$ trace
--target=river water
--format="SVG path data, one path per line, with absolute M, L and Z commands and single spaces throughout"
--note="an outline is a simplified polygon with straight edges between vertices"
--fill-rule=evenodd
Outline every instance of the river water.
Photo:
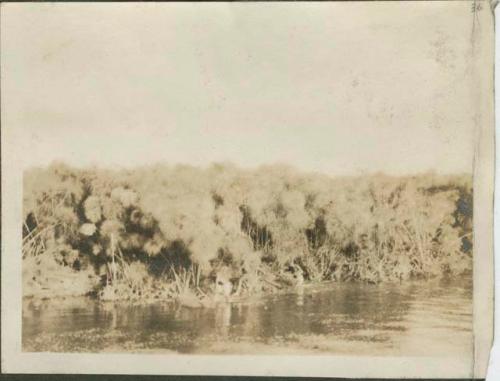
M 440 355 L 469 358 L 472 354 L 472 284 L 470 280 L 458 281 L 420 281 L 397 284 L 372 285 L 353 283 L 331 283 L 307 288 L 303 291 L 272 295 L 243 303 L 221 304 L 215 308 L 195 309 L 178 306 L 174 303 L 162 303 L 143 305 L 131 305 L 127 303 L 103 303 L 87 298 L 72 298 L 41 301 L 23 300 L 23 350 L 31 352 L 128 352 L 220 354 L 308 354 L 323 353 L 359 355 L 424 356 Z

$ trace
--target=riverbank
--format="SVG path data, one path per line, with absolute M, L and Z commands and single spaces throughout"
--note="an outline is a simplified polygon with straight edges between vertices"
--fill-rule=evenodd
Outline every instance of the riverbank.
M 269 274 L 265 276 L 256 276 L 249 282 L 249 275 L 240 277 L 237 281 L 233 282 L 227 277 L 228 269 L 224 268 L 215 275 L 214 279 L 201 277 L 197 280 L 194 275 L 195 271 L 172 270 L 172 278 L 167 276 L 157 279 L 150 277 L 145 273 L 142 277 L 135 273 L 136 282 L 132 282 L 125 279 L 105 284 L 103 279 L 88 271 L 77 271 L 61 265 L 54 261 L 52 256 L 40 256 L 29 260 L 23 272 L 23 297 L 28 300 L 35 300 L 75 298 L 84 296 L 104 302 L 152 303 L 166 301 L 175 301 L 186 307 L 195 308 L 212 308 L 219 303 L 242 303 L 266 295 L 291 292 L 302 292 L 304 288 L 329 282 L 318 282 L 304 283 L 301 277 L 299 282 L 290 274 L 288 279 L 279 279 Z

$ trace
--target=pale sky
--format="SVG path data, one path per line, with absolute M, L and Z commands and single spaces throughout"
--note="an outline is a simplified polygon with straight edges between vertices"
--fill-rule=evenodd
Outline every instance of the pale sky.
M 16 138 L 22 166 L 43 165 L 59 159 L 74 165 L 133 166 L 159 162 L 202 165 L 228 160 L 245 168 L 278 162 L 331 174 L 355 174 L 379 171 L 402 174 L 434 170 L 441 172 L 471 172 L 474 134 L 473 83 L 470 67 L 472 17 L 469 2 L 268 3 L 96 4 L 2 4 L 1 36 L 2 102 L 2 133 Z

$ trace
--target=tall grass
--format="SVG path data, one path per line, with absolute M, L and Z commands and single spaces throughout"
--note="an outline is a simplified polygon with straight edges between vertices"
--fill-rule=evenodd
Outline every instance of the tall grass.
M 186 294 L 193 289 L 197 296 L 211 292 L 213 283 L 220 271 L 226 271 L 233 285 L 233 293 L 241 294 L 279 288 L 285 279 L 290 283 L 302 278 L 310 282 L 329 280 L 378 282 L 441 276 L 459 276 L 471 271 L 472 263 L 472 189 L 470 176 L 440 176 L 432 174 L 403 177 L 378 175 L 356 178 L 333 178 L 317 174 L 301 173 L 287 167 L 262 167 L 255 170 L 243 170 L 229 166 L 215 165 L 205 170 L 184 166 L 156 166 L 127 171 L 80 170 L 58 164 L 48 168 L 28 171 L 24 179 L 23 257 L 27 266 L 30 257 L 49 256 L 58 264 L 75 273 L 90 273 L 101 281 L 99 287 L 110 295 L 133 293 L 142 295 L 163 287 L 163 295 Z

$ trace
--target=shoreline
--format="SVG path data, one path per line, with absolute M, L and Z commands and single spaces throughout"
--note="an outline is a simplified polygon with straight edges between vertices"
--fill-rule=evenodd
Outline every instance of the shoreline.
M 64 294 L 55 294 L 51 292 L 41 293 L 30 295 L 23 295 L 22 299 L 23 303 L 30 302 L 38 303 L 62 301 L 67 300 L 89 300 L 108 305 L 116 304 L 127 305 L 174 304 L 176 303 L 187 308 L 212 308 L 217 305 L 236 304 L 243 304 L 241 305 L 256 303 L 270 297 L 284 295 L 299 295 L 311 292 L 328 290 L 328 286 L 342 286 L 383 288 L 398 287 L 408 288 L 423 284 L 448 285 L 460 284 L 460 287 L 466 289 L 472 289 L 473 283 L 472 273 L 465 273 L 461 275 L 439 277 L 434 277 L 374 283 L 363 281 L 337 281 L 329 280 L 317 282 L 306 282 L 301 287 L 289 286 L 270 292 L 263 292 L 251 295 L 230 297 L 226 299 L 219 298 L 210 306 L 204 305 L 192 306 L 184 303 L 183 304 L 178 295 L 163 299 L 159 298 L 152 298 L 148 297 L 144 298 L 139 297 L 108 300 L 99 299 L 97 291 L 93 291 L 84 293 Z M 213 298 L 217 295 L 211 295 L 207 298 Z

